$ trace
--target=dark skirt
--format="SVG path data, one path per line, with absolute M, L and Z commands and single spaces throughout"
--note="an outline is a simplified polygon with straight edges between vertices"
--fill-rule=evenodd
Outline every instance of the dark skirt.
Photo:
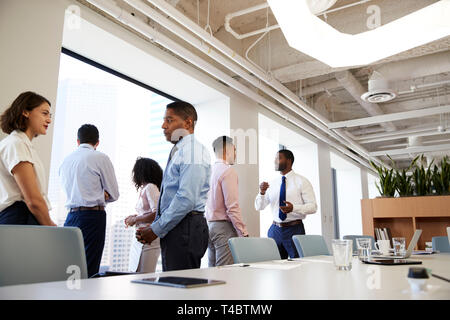
M 0 224 L 15 225 L 39 225 L 39 224 L 35 217 L 28 208 L 24 201 L 16 201 L 15 203 L 0 212 Z

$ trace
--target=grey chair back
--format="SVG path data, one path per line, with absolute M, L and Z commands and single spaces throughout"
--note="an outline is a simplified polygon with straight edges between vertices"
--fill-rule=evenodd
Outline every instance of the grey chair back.
M 321 255 L 330 255 L 329 251 L 324 238 L 322 235 L 294 235 L 292 238 L 300 258 L 303 257 Z
M 447 230 L 447 234 L 449 243 L 450 243 L 450 227 L 447 227 L 446 230 Z
M 432 247 L 433 251 L 442 252 L 450 252 L 450 245 L 449 240 L 447 236 L 435 236 L 437 237 L 432 237 Z
M 265 261 L 276 260 L 280 260 L 281 258 L 278 248 L 274 239 L 270 238 L 244 237 L 236 237 L 228 240 L 228 243 L 233 257 L 234 263 L 248 263 Z
M 353 253 L 356 254 L 358 253 L 356 239 L 359 238 L 364 238 L 371 239 L 371 242 L 372 250 L 376 250 L 375 245 L 375 240 L 373 236 L 363 235 L 347 235 L 342 238 L 345 240 L 352 240 L 353 246 Z
M 58 227 L 18 225 L 0 225 L 0 286 L 24 284 L 43 282 L 68 280 L 70 276 L 82 279 L 87 278 L 87 268 L 84 245 L 82 234 L 80 228 L 66 227 L 62 228 Z

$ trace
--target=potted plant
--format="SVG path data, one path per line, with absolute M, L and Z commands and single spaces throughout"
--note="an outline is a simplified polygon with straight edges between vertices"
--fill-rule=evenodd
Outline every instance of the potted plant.
M 376 186 L 382 198 L 383 197 L 393 197 L 395 196 L 396 188 L 397 181 L 396 180 L 394 169 L 388 169 L 383 166 L 379 165 L 381 166 L 376 165 L 373 161 L 370 161 L 371 166 L 378 172 L 379 178 L 379 183 L 380 184 L 376 183 Z
M 413 159 L 411 163 L 408 168 L 400 170 L 398 170 L 396 166 L 394 161 L 388 156 L 391 160 L 395 169 L 396 187 L 396 189 L 400 197 L 404 197 L 411 196 L 414 194 L 414 189 L 412 183 L 412 175 L 407 173 L 412 169 L 412 168 L 415 164 L 419 156 Z
M 416 165 L 415 169 L 413 172 L 412 179 L 414 183 L 414 191 L 415 195 L 421 196 L 430 195 L 432 194 L 432 171 L 431 167 L 434 161 L 434 159 L 431 163 L 426 170 L 423 165 L 424 155 L 421 155 L 420 160 L 421 158 L 421 166 Z
M 438 195 L 446 195 L 450 193 L 450 165 L 449 160 L 447 155 L 440 162 L 440 170 L 437 165 L 434 165 L 431 177 L 434 191 Z

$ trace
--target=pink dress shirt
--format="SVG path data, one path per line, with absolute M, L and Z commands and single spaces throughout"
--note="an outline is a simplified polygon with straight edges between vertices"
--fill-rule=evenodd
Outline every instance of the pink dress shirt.
M 206 221 L 215 221 L 226 220 L 231 222 L 236 230 L 239 236 L 247 236 L 248 234 L 245 224 L 242 220 L 241 211 L 239 205 L 238 177 L 236 171 L 222 160 L 217 160 L 212 169 L 210 184 L 210 188 L 205 213 Z

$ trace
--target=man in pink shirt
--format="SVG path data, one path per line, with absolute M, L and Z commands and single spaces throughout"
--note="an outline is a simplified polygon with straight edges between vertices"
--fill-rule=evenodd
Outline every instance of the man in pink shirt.
M 208 222 L 209 232 L 209 253 L 208 257 L 209 261 L 209 267 L 231 264 L 235 263 L 228 245 L 228 240 L 233 237 L 248 237 L 248 233 L 245 225 L 242 219 L 238 196 L 238 177 L 235 169 L 230 166 L 235 163 L 236 155 L 236 149 L 231 138 L 226 136 L 222 136 L 213 141 L 213 148 L 217 159 L 212 169 L 210 184 L 210 189 L 206 207 L 205 216 Z

